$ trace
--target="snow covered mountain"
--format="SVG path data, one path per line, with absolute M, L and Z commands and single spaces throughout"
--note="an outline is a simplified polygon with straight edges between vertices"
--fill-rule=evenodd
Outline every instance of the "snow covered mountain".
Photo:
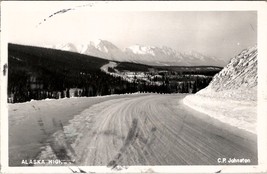
M 128 56 L 133 60 L 137 61 L 137 63 L 139 59 L 143 61 L 138 63 L 141 63 L 159 65 L 182 65 L 186 66 L 195 65 L 208 65 L 221 66 L 225 63 L 224 62 L 219 60 L 214 57 L 209 57 L 193 51 L 186 53 L 182 53 L 175 50 L 171 48 L 165 46 L 161 48 L 157 47 L 150 46 L 146 46 L 134 45 L 135 46 L 127 47 L 125 51 Z
M 120 49 L 110 42 L 103 40 L 98 40 L 94 42 L 92 41 L 91 41 L 87 44 L 83 44 L 75 45 L 71 43 L 55 45 L 46 46 L 47 48 L 51 48 L 61 50 L 73 52 L 76 52 L 82 54 L 94 56 L 107 59 L 109 60 L 126 61 L 130 61 L 124 58 L 126 58 L 124 54 Z
M 83 44 L 75 45 L 71 43 L 63 44 L 52 46 L 47 46 L 45 47 L 56 49 L 67 51 L 76 52 L 83 54 L 104 58 L 110 60 L 124 62 L 131 62 L 144 64 L 151 65 L 164 65 L 171 66 L 169 65 L 186 66 L 210 65 L 212 66 L 224 66 L 226 63 L 223 61 L 214 57 L 206 56 L 199 53 L 193 51 L 186 53 L 182 53 L 175 50 L 171 48 L 165 46 L 161 48 L 160 47 L 135 45 L 129 47 L 124 50 L 122 50 L 109 41 L 103 40 L 98 40 L 94 42 L 92 40 L 87 44 Z

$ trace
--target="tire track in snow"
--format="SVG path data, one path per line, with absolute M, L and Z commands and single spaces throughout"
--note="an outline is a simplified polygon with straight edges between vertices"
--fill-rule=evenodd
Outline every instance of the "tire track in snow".
M 130 165 L 208 165 L 218 165 L 217 158 L 249 158 L 252 164 L 257 164 L 257 147 L 256 143 L 236 135 L 232 132 L 223 127 L 219 127 L 211 122 L 202 120 L 198 112 L 193 112 L 180 102 L 184 97 L 181 95 L 166 95 L 152 94 L 154 95 L 143 96 L 132 98 L 126 98 L 111 100 L 97 104 L 86 110 L 72 120 L 72 124 L 67 126 L 72 126 L 78 130 L 78 134 L 82 135 L 81 139 L 75 141 L 72 145 L 78 157 L 76 160 L 79 165 L 106 165 L 112 167 Z M 91 120 L 88 127 L 83 127 L 85 120 Z

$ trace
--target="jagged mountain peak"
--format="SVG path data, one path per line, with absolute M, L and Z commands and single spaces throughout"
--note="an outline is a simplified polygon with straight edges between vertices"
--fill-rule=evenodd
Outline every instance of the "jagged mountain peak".
M 98 39 L 95 41 L 94 40 L 94 45 L 97 47 L 101 48 L 102 47 L 107 47 L 113 49 L 120 49 L 112 43 L 106 40 Z
M 125 49 L 126 52 L 131 52 L 135 54 L 144 54 L 142 55 L 146 54 L 150 54 L 154 56 L 155 56 L 154 49 L 157 47 L 151 46 L 144 46 L 136 44 L 137 45 L 133 45 Z

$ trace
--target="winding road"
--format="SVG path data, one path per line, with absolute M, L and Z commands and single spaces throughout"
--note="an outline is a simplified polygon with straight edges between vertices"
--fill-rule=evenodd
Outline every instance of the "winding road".
M 151 94 L 137 97 L 128 97 L 110 100 L 93 105 L 74 117 L 64 129 L 68 133 L 67 136 L 71 141 L 71 152 L 75 158 L 76 164 L 83 165 L 111 166 L 124 165 L 221 165 L 230 163 L 219 163 L 218 159 L 228 158 L 243 159 L 249 159 L 248 165 L 257 164 L 257 144 L 256 135 L 251 134 L 224 124 L 196 111 L 184 105 L 182 101 L 185 95 L 180 94 L 174 95 Z M 239 163 L 229 164 L 234 165 Z

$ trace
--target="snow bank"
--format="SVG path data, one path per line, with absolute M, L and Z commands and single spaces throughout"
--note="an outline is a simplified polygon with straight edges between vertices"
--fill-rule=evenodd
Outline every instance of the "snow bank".
M 204 113 L 220 121 L 231 125 L 236 127 L 240 129 L 243 129 L 249 132 L 256 134 L 257 112 L 257 102 L 255 101 L 235 100 L 228 98 L 229 99 L 200 95 L 188 95 L 188 96 L 184 98 L 183 102 L 187 105 L 194 109 Z

